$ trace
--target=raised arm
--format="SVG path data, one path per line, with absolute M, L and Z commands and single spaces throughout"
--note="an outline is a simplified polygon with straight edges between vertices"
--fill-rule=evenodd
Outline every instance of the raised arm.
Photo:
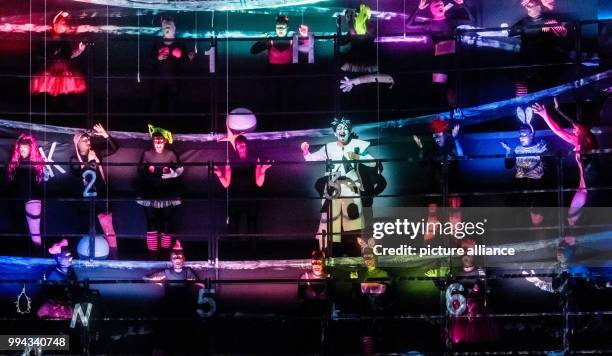
M 214 167 L 214 172 L 217 177 L 224 188 L 228 188 L 230 186 L 231 182 L 231 168 L 229 164 L 225 164 L 223 171 L 220 166 L 216 165 Z
M 406 26 L 412 26 L 416 17 L 416 16 L 419 11 L 424 9 L 429 5 L 428 0 L 420 0 L 419 4 L 412 12 L 409 16 L 406 22 Z
M 565 141 L 575 146 L 578 144 L 577 137 L 574 135 L 567 132 L 556 123 L 548 114 L 545 106 L 538 103 L 535 103 L 532 107 L 535 113 L 542 117 L 551 130 L 559 137 Z
M 328 157 L 326 153 L 325 146 L 325 145 L 320 148 L 320 149 L 313 153 L 309 153 L 309 143 L 305 142 L 301 144 L 301 147 L 303 155 L 303 156 L 306 161 L 322 161 L 327 160 Z
M 265 181 L 265 174 L 268 169 L 271 168 L 272 164 L 272 160 L 267 160 L 266 163 L 259 163 L 261 162 L 259 158 L 258 157 L 255 172 L 255 178 L 256 184 L 258 187 L 262 187 Z
M 452 131 L 452 136 L 455 144 L 456 154 L 459 158 L 460 157 L 464 156 L 464 152 L 460 141 L 459 136 L 460 125 L 456 124 L 458 125 L 455 125 Z

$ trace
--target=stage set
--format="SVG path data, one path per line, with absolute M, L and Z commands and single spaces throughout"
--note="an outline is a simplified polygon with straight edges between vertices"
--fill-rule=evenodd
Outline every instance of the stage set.
M 612 0 L 401 0 L 389 1 L 255 0 L 0 0 L 0 162 L 2 169 L 0 192 L 0 352 L 11 354 L 368 354 L 439 355 L 540 354 L 545 355 L 612 354 Z

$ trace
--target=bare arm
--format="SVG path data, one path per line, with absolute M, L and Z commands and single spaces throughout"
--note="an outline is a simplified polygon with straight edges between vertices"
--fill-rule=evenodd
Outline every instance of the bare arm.
M 542 117 L 551 130 L 559 137 L 565 141 L 575 146 L 577 145 L 577 137 L 567 132 L 562 128 L 549 116 L 545 107 L 539 103 L 535 103 L 532 107 L 535 113 Z
M 231 169 L 230 165 L 225 165 L 223 172 L 220 166 L 215 165 L 217 166 L 214 166 L 214 172 L 217 177 L 224 188 L 228 188 L 230 186 L 231 182 Z

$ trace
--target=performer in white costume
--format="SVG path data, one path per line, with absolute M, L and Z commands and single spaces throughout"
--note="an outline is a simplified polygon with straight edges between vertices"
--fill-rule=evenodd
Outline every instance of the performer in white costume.
M 328 185 L 335 187 L 337 191 L 331 196 L 331 212 L 330 216 L 332 220 L 331 227 L 332 241 L 336 243 L 343 243 L 345 251 L 359 251 L 359 246 L 357 242 L 358 232 L 364 228 L 364 221 L 360 194 L 363 189 L 358 167 L 358 160 L 371 160 L 375 159 L 368 153 L 369 142 L 357 139 L 357 135 L 353 132 L 350 120 L 342 118 L 343 119 L 334 119 L 331 125 L 337 141 L 328 143 L 315 152 L 310 154 L 308 142 L 302 143 L 301 147 L 306 161 L 320 161 L 329 160 L 342 162 L 334 162 L 331 166 L 331 173 Z M 326 233 L 328 229 L 327 219 L 328 209 L 323 208 L 317 236 L 321 249 L 326 249 Z M 373 161 L 361 163 L 372 168 L 377 164 Z M 342 232 L 353 232 L 348 236 L 341 237 Z M 322 200 L 324 205 L 326 200 Z

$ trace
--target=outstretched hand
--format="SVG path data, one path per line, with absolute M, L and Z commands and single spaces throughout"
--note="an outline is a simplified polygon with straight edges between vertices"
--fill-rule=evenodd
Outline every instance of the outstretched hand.
M 458 136 L 460 130 L 460 126 L 461 125 L 457 124 L 453 127 L 452 132 L 452 137 L 455 138 Z
M 422 10 L 428 7 L 426 6 L 429 6 L 429 0 L 421 0 L 419 4 L 419 9 Z
M 301 145 L 301 149 L 304 156 L 308 155 L 310 153 L 309 150 L 309 144 L 307 142 L 303 142 Z
M 541 103 L 534 103 L 532 106 L 533 111 L 534 113 L 539 115 L 539 116 L 543 117 L 547 116 L 547 111 L 545 106 L 540 104 Z
M 511 151 L 511 149 L 509 145 L 504 141 L 500 141 L 500 145 L 505 149 L 506 153 L 510 153 Z
M 351 91 L 354 86 L 354 84 L 352 80 L 345 76 L 343 80 L 342 78 L 340 81 L 340 89 L 345 93 Z
M 418 147 L 419 149 L 423 149 L 423 147 L 422 143 L 420 139 L 417 135 L 413 135 L 412 137 L 414 141 Z
M 101 136 L 105 138 L 109 138 L 107 137 L 109 136 L 107 132 L 104 128 L 100 123 L 93 125 L 93 134 L 97 136 Z
M 170 171 L 171 172 L 162 174 L 161 178 L 164 179 L 170 179 L 178 177 L 178 173 L 174 170 L 175 169 L 169 168 Z
M 261 162 L 259 158 L 257 158 L 257 163 L 259 167 L 260 165 L 261 172 L 265 172 L 268 169 L 272 167 L 273 160 L 266 160 L 266 163 L 264 164 L 260 164 Z

